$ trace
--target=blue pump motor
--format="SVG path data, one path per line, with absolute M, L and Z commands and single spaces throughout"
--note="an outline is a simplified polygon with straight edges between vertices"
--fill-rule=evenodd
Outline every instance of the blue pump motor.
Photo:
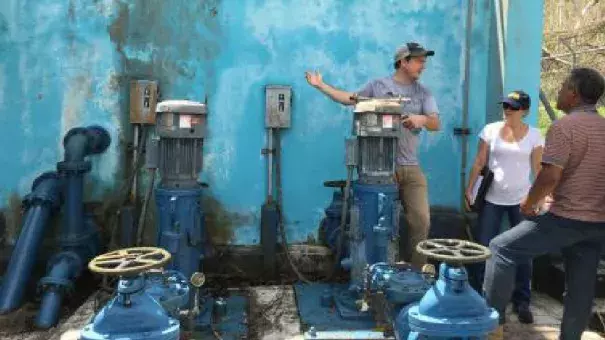
M 440 266 L 439 277 L 432 289 L 428 290 L 418 303 L 411 304 L 403 308 L 397 317 L 394 328 L 398 340 L 412 340 L 423 339 L 442 340 L 454 338 L 462 340 L 481 339 L 486 339 L 488 333 L 498 326 L 499 316 L 496 310 L 487 306 L 486 302 L 468 283 L 467 273 L 462 263 L 472 263 L 490 256 L 489 249 L 467 241 L 457 240 L 428 240 L 420 243 L 417 247 L 418 251 L 428 256 L 439 260 L 452 261 L 458 261 L 453 263 L 443 262 Z
M 158 188 L 156 191 L 156 201 L 159 213 L 158 216 L 158 227 L 157 242 L 158 246 L 169 251 L 172 256 L 172 261 L 166 268 L 180 271 L 188 278 L 195 272 L 199 270 L 200 262 L 203 256 L 203 244 L 204 238 L 203 213 L 200 202 L 202 192 L 201 188 L 189 189 L 176 189 Z
M 351 270 L 351 288 L 361 285 L 363 280 L 363 272 L 368 265 L 381 262 L 394 263 L 398 252 L 398 241 L 399 211 L 400 207 L 397 188 L 395 184 L 369 184 L 358 182 L 353 184 L 354 202 L 350 210 L 349 251 L 349 257 L 341 261 L 344 268 Z

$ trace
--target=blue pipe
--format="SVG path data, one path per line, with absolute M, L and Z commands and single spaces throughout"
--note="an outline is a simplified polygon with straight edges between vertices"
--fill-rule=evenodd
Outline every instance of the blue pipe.
M 48 328 L 52 327 L 57 323 L 60 312 L 61 303 L 65 294 L 73 289 L 72 281 L 79 275 L 83 267 L 82 254 L 70 251 L 64 251 L 54 256 L 49 263 L 50 272 L 48 276 L 41 279 L 39 284 L 43 289 L 44 293 L 35 323 L 38 328 Z
M 6 314 L 21 306 L 25 292 L 43 237 L 49 219 L 60 205 L 60 198 L 62 182 L 56 172 L 46 172 L 37 177 L 32 186 L 31 193 L 25 197 L 24 204 L 27 210 L 22 229 L 11 256 L 0 290 L 0 314 Z
M 111 140 L 107 131 L 100 126 L 92 126 L 85 128 L 73 128 L 66 135 L 63 141 L 65 152 L 63 161 L 56 164 L 60 175 L 65 178 L 65 205 L 63 227 L 61 231 L 60 243 L 61 251 L 49 261 L 49 275 L 40 280 L 39 284 L 43 292 L 42 304 L 34 324 L 39 328 L 50 328 L 57 324 L 63 296 L 73 287 L 73 281 L 78 278 L 87 262 L 98 253 L 100 246 L 96 227 L 91 218 L 85 218 L 83 199 L 83 183 L 84 175 L 91 170 L 91 163 L 84 158 L 90 155 L 103 153 L 110 144 Z

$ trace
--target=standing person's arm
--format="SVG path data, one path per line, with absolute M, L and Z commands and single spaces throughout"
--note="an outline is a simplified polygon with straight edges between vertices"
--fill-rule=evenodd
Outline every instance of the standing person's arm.
M 441 125 L 439 115 L 439 110 L 433 95 L 430 91 L 426 90 L 422 103 L 422 114 L 415 115 L 411 115 L 402 122 L 404 126 L 409 129 L 419 129 L 424 127 L 428 131 L 436 131 L 440 130 Z
M 423 111 L 426 117 L 426 122 L 424 126 L 429 131 L 436 131 L 440 130 L 441 126 L 439 115 L 439 110 L 435 99 L 431 92 L 427 90 L 427 93 L 424 98 L 423 107 Z
M 482 169 L 483 169 L 487 162 L 487 156 L 489 152 L 489 145 L 483 140 L 479 141 L 478 151 L 473 164 L 470 171 L 468 184 L 465 192 L 465 196 L 467 205 L 467 209 L 470 210 L 470 206 L 472 202 L 473 189 L 477 181 Z
M 542 159 L 544 148 L 544 139 L 537 130 L 534 139 L 533 148 L 530 156 L 532 173 L 532 181 L 535 181 L 537 179 L 538 175 L 542 168 Z M 545 198 L 538 202 L 538 206 L 548 209 L 552 203 L 552 197 L 550 192 Z
M 528 216 L 535 216 L 538 212 L 539 205 L 549 194 L 553 193 L 561 180 L 563 171 L 566 167 L 570 156 L 571 150 L 570 144 L 571 140 L 564 128 L 561 121 L 557 121 L 551 125 L 547 134 L 543 157 L 542 158 L 542 167 L 528 194 L 527 198 L 521 205 L 521 212 Z
M 536 179 L 542 167 L 542 159 L 544 147 L 545 140 L 537 129 L 533 130 L 533 128 L 531 128 L 534 135 L 532 146 L 531 158 L 532 180 Z
M 536 179 L 542 167 L 541 164 L 543 152 L 543 146 L 537 146 L 532 150 L 531 155 L 532 174 L 534 180 Z
M 490 129 L 486 125 L 480 133 L 479 138 L 479 142 L 477 154 L 475 158 L 474 162 L 469 175 L 469 179 L 465 194 L 467 209 L 470 210 L 471 203 L 473 194 L 473 189 L 480 174 L 482 169 L 484 168 L 487 163 L 489 154 Z
M 344 105 L 352 105 L 356 103 L 350 98 L 354 96 L 354 93 L 349 92 L 337 89 L 323 82 L 322 77 L 320 73 L 316 71 L 317 72 L 305 72 L 306 79 L 309 84 L 323 93 L 333 100 Z

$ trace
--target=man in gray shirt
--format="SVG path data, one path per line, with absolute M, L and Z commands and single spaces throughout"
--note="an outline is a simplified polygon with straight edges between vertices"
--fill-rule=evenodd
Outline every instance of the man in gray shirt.
M 404 128 L 399 136 L 397 152 L 397 163 L 396 176 L 399 186 L 399 191 L 408 230 L 408 240 L 400 240 L 400 259 L 411 263 L 420 269 L 426 262 L 426 258 L 416 252 L 415 248 L 418 242 L 427 238 L 430 222 L 430 214 L 426 179 L 418 163 L 417 154 L 418 132 L 423 128 L 432 131 L 440 130 L 440 123 L 437 104 L 430 91 L 418 82 L 428 57 L 434 55 L 434 51 L 427 50 L 417 43 L 410 42 L 405 44 L 396 51 L 394 58 L 394 65 L 395 71 L 392 76 L 373 80 L 356 93 L 342 91 L 324 83 L 319 72 L 306 72 L 306 78 L 309 84 L 322 92 L 335 101 L 345 105 L 355 105 L 354 96 L 375 97 L 388 97 L 401 95 L 410 98 L 411 102 L 405 104 L 405 111 L 410 117 L 403 121 Z M 412 255 L 405 257 L 404 253 Z

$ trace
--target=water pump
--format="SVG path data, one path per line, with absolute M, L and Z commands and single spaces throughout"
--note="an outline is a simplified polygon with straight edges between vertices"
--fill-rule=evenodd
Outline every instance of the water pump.
M 436 340 L 456 339 L 463 340 L 487 339 L 487 334 L 498 326 L 499 315 L 495 309 L 488 307 L 484 299 L 469 285 L 467 273 L 463 264 L 473 263 L 483 261 L 491 256 L 489 249 L 481 245 L 462 240 L 448 239 L 434 239 L 421 242 L 417 245 L 417 251 L 428 257 L 442 262 L 440 266 L 439 277 L 432 289 L 428 290 L 419 302 L 413 303 L 403 308 L 397 317 L 394 328 L 398 340 L 415 340 L 419 339 Z
M 392 320 L 402 304 L 418 300 L 430 287 L 431 278 L 418 270 L 395 262 L 399 252 L 399 225 L 400 205 L 398 189 L 395 177 L 397 144 L 408 98 L 395 97 L 391 98 L 353 98 L 358 102 L 354 109 L 353 136 L 347 139 L 345 159 L 348 175 L 346 181 L 331 181 L 323 184 L 328 187 L 340 187 L 341 193 L 336 192 L 331 206 L 326 209 L 326 217 L 321 226 L 322 239 L 333 251 L 338 265 L 351 273 L 348 284 L 316 285 L 296 285 L 301 317 L 304 324 L 310 325 L 310 336 L 321 339 L 324 331 L 337 328 L 349 331 L 344 338 L 370 337 L 379 338 L 385 333 L 392 333 Z M 353 180 L 353 169 L 357 170 L 357 179 Z M 319 303 L 325 309 L 319 309 L 312 303 Z M 336 310 L 332 316 L 330 309 Z M 379 332 L 372 331 L 382 328 Z
M 200 273 L 193 273 L 191 280 L 192 285 L 191 289 L 186 278 L 179 271 L 167 271 L 157 270 L 170 262 L 171 254 L 164 249 L 151 247 L 138 247 L 116 250 L 96 257 L 89 263 L 88 268 L 94 273 L 119 277 L 115 297 L 101 309 L 83 329 L 80 335 L 80 340 L 112 340 L 123 339 L 136 340 L 140 339 L 155 340 L 179 340 L 181 335 L 179 319 L 184 316 L 193 317 L 196 309 L 185 310 L 190 299 L 190 293 L 192 289 L 199 290 L 204 281 L 199 279 Z
M 206 191 L 207 185 L 198 180 L 203 167 L 203 147 L 206 136 L 208 109 L 206 103 L 184 100 L 165 100 L 157 104 L 156 111 L 157 116 L 156 135 L 148 145 L 147 156 L 147 168 L 158 168 L 161 179 L 155 190 L 158 220 L 156 245 L 171 254 L 171 259 L 166 265 L 167 269 L 180 273 L 184 277 L 189 279 L 201 270 L 201 264 L 205 254 L 206 233 L 202 196 Z M 210 333 L 220 332 L 222 338 L 226 340 L 232 337 L 239 338 L 247 332 L 245 325 L 247 298 L 244 294 L 233 292 L 226 298 L 222 296 L 205 298 L 201 296 L 188 300 L 185 306 L 189 309 L 200 308 L 194 320 L 187 321 L 195 331 Z

